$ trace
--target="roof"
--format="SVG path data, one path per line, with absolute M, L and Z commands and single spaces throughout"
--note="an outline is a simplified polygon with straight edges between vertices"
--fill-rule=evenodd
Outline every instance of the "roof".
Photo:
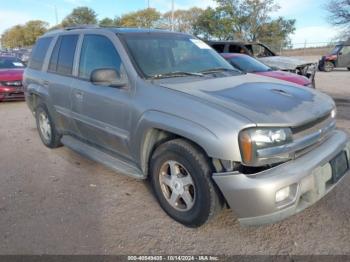
M 108 27 L 102 27 L 95 25 L 81 25 L 77 26 L 68 27 L 47 32 L 45 35 L 57 34 L 70 31 L 79 30 L 104 30 L 111 31 L 118 34 L 126 34 L 147 33 L 164 33 L 177 34 L 186 35 L 188 34 L 178 32 L 174 32 L 167 30 L 162 29 L 146 28 L 131 28 L 133 27 L 128 28 Z

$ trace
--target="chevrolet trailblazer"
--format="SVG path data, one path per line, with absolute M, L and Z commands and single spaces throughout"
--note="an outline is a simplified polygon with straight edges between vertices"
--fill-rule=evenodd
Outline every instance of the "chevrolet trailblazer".
M 208 221 L 225 205 L 233 210 L 242 224 L 255 225 L 275 222 L 292 215 L 313 204 L 335 187 L 349 171 L 350 146 L 346 133 L 336 129 L 336 109 L 334 101 L 328 96 L 310 88 L 303 88 L 293 83 L 251 74 L 246 74 L 234 68 L 209 46 L 191 35 L 150 29 L 104 28 L 87 27 L 73 27 L 47 33 L 38 40 L 24 75 L 25 94 L 27 103 L 34 115 L 41 140 L 49 148 L 58 147 L 62 144 L 118 172 L 139 179 L 149 179 L 159 204 L 170 217 L 189 227 L 198 227 Z

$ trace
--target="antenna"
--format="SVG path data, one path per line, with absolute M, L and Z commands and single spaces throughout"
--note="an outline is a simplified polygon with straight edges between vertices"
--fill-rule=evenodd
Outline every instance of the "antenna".
M 174 0 L 172 0 L 171 15 L 171 31 L 174 31 Z
M 58 25 L 58 14 L 57 7 L 58 6 L 54 5 L 55 17 L 56 21 L 56 25 Z

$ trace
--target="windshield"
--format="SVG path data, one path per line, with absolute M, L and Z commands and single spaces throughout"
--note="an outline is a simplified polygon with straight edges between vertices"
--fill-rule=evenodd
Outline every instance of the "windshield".
M 18 58 L 14 57 L 0 57 L 0 69 L 10 69 L 19 68 L 23 68 L 25 67 L 23 63 Z
M 259 61 L 249 56 L 245 56 L 241 55 L 243 56 L 237 56 L 229 58 L 229 61 L 231 64 L 244 72 L 250 73 L 259 72 L 264 72 L 271 71 L 272 69 Z
M 201 40 L 182 35 L 168 34 L 137 34 L 133 35 L 125 35 L 124 40 L 134 61 L 139 69 L 146 78 L 152 78 L 164 76 L 201 76 L 202 74 L 220 71 L 225 72 L 233 72 L 236 74 L 240 72 L 235 69 L 215 51 Z
M 341 49 L 343 47 L 340 45 L 338 46 L 337 46 L 331 51 L 331 55 L 337 55 Z

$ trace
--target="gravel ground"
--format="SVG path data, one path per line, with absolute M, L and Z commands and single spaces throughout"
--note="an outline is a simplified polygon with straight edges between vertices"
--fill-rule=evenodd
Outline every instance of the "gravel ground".
M 230 210 L 225 210 L 208 224 L 198 229 L 188 229 L 177 223 L 165 215 L 156 202 L 145 182 L 140 182 L 112 172 L 100 165 L 84 158 L 64 147 L 54 150 L 50 150 L 43 146 L 36 131 L 34 119 L 23 101 L 17 103 L 0 103 L 0 254 L 234 254 L 350 254 L 350 177 L 346 177 L 340 185 L 315 205 L 301 213 L 277 224 L 260 227 L 241 227 Z M 317 85 L 319 89 L 332 95 L 337 100 L 339 115 L 339 127 L 350 131 L 350 72 L 339 70 L 332 73 L 318 73 L 317 78 Z

